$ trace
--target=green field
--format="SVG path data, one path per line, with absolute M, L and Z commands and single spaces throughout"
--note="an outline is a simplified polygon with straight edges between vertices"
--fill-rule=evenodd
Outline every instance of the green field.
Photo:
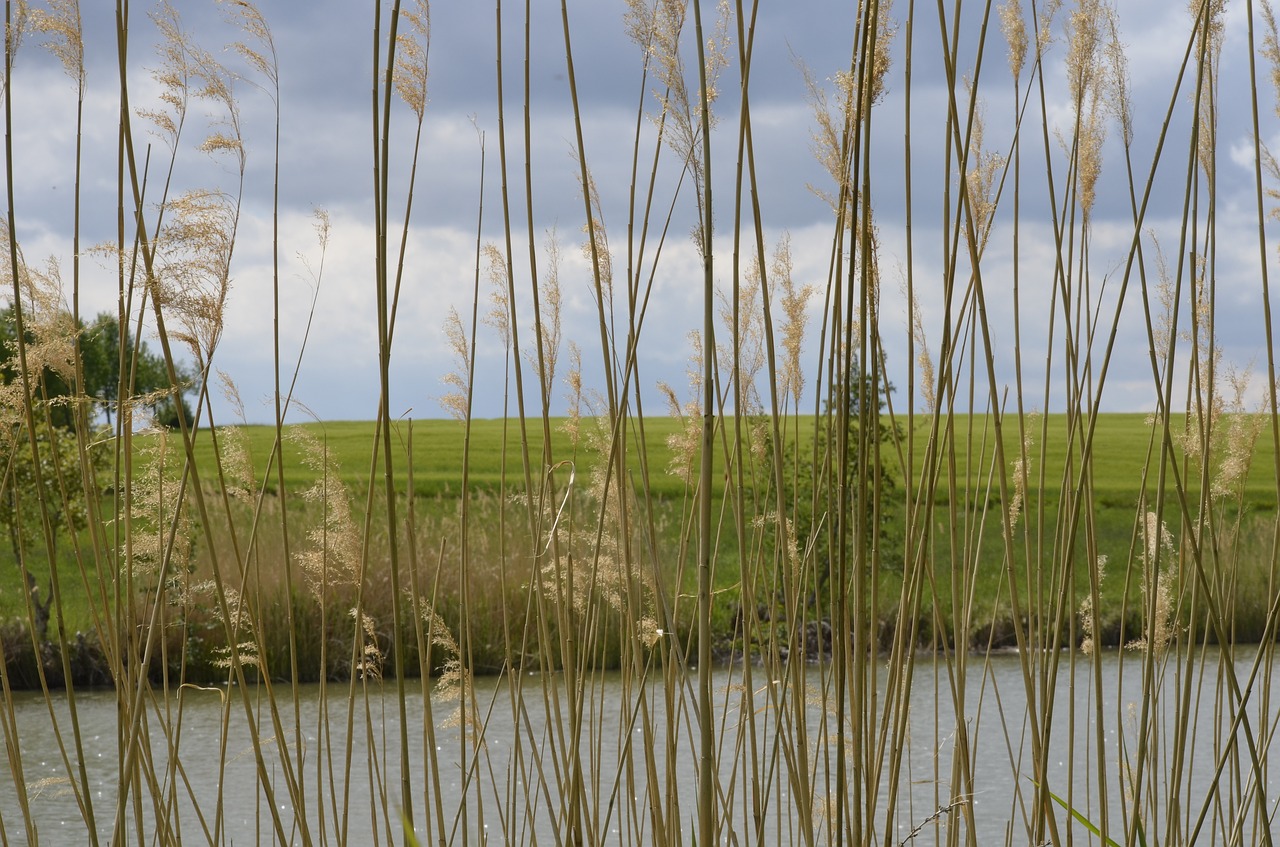
M 1077 567 L 1075 574 L 1041 573 L 1037 561 L 1059 561 L 1058 553 L 1069 543 L 1079 563 L 1103 555 L 1113 564 L 1101 583 L 1103 616 L 1118 640 L 1122 620 L 1136 626 L 1141 571 L 1134 564 L 1142 522 L 1138 508 L 1144 485 L 1154 491 L 1160 442 L 1143 414 L 1102 415 L 1094 435 L 1089 472 L 1081 483 L 1081 436 L 1069 432 L 1067 416 L 1029 419 L 1029 481 L 1023 512 L 1014 526 L 1016 574 L 1027 603 L 1044 592 L 1088 590 L 1088 568 Z M 967 608 L 974 646 L 1010 612 L 1001 516 L 1004 512 L 993 476 L 994 434 L 990 417 L 958 416 L 942 421 L 932 466 L 940 469 L 931 504 L 921 496 L 932 476 L 926 472 L 931 420 L 920 416 L 903 428 L 912 441 L 882 445 L 884 463 L 897 482 L 887 503 L 879 547 L 878 606 L 881 617 L 893 618 L 908 554 L 922 556 L 917 540 L 908 541 L 907 514 L 915 515 L 917 528 L 927 519 L 934 586 L 925 586 L 926 598 L 937 595 L 937 614 L 953 627 L 957 608 Z M 464 455 L 469 466 L 471 529 L 468 544 L 478 551 L 500 549 L 508 562 L 523 562 L 529 548 L 512 496 L 525 491 L 521 429 L 518 420 L 481 420 L 472 423 L 469 446 L 462 424 L 452 420 L 398 422 L 393 430 L 394 481 L 402 495 L 411 475 L 422 540 L 443 550 L 458 543 Z M 664 562 L 671 584 L 692 592 L 694 551 L 689 542 L 693 517 L 691 492 L 668 468 L 674 453 L 667 440 L 683 427 L 670 417 L 631 422 L 627 437 L 627 479 L 639 516 L 655 532 L 653 555 Z M 357 513 L 364 514 L 371 468 L 374 468 L 375 493 L 381 494 L 381 466 L 374 467 L 374 427 L 370 422 L 309 423 L 284 428 L 284 486 L 293 555 L 317 520 L 317 508 L 302 493 L 318 479 L 294 430 L 303 429 L 334 468 Z M 735 475 L 722 473 L 729 459 L 721 452 L 715 492 L 717 627 L 728 629 L 736 615 L 745 569 L 758 585 L 771 581 L 770 541 L 750 526 L 736 529 Z M 1273 519 L 1276 500 L 1274 450 L 1263 433 L 1241 499 L 1227 498 L 1224 515 L 1246 517 L 1220 542 L 1259 560 L 1268 555 L 1265 530 Z M 214 439 L 207 430 L 196 437 L 195 450 L 203 490 L 216 510 L 209 533 L 193 527 L 192 572 L 207 575 L 213 557 L 225 562 L 234 557 L 232 535 L 246 538 L 256 510 L 234 505 L 229 516 L 221 511 Z M 284 543 L 278 526 L 277 471 L 270 463 L 276 430 L 262 425 L 218 431 L 219 449 L 225 454 L 235 442 L 244 443 L 255 471 L 255 487 L 266 492 L 253 549 L 259 562 L 284 558 Z M 551 421 L 552 462 L 571 462 L 575 489 L 584 496 L 603 451 L 586 445 L 603 442 L 584 438 L 575 449 L 560 419 Z M 1200 470 L 1176 452 L 1168 468 L 1187 480 L 1185 498 L 1178 498 L 1171 475 L 1165 489 L 1165 523 L 1176 532 L 1188 517 L 1194 523 Z M 26 599 L 15 567 L 6 566 L 0 579 L 0 618 L 26 618 Z M 71 629 L 89 629 L 82 579 L 64 577 L 64 604 Z M 769 508 L 772 497 L 760 472 L 745 471 L 744 521 Z M 528 425 L 528 453 L 535 487 L 541 482 L 542 422 Z M 812 418 L 788 421 L 802 455 L 812 445 Z M 62 573 L 77 574 L 76 544 L 59 544 Z M 973 597 L 964 597 L 948 587 L 960 573 L 973 575 Z M 1006 459 L 1011 465 L 1021 442 L 1016 430 L 1005 428 Z M 1075 523 L 1066 511 L 1077 491 L 1083 491 Z M 570 468 L 561 464 L 556 472 L 557 486 L 566 486 Z M 157 435 L 139 439 L 139 463 Z M 385 538 L 374 538 L 373 558 L 384 556 Z M 439 583 L 448 592 L 457 575 L 442 573 Z M 27 563 L 35 574 L 47 574 L 34 556 Z M 386 508 L 376 495 L 370 502 L 379 514 Z M 82 532 L 79 547 L 89 550 L 90 536 Z M 909 478 L 899 462 L 913 461 Z M 111 496 L 104 497 L 104 510 L 112 510 Z
M 543 433 L 540 420 L 530 420 L 523 437 L 517 420 L 477 420 L 472 423 L 469 446 L 463 425 L 457 421 L 436 419 L 395 423 L 393 430 L 394 476 L 402 490 L 412 462 L 415 491 L 420 495 L 457 494 L 460 489 L 464 452 L 468 451 L 470 482 L 479 489 L 523 485 L 522 445 L 526 442 L 535 477 L 540 471 Z M 1144 413 L 1101 414 L 1091 442 L 1090 485 L 1095 504 L 1133 509 L 1144 483 L 1151 489 L 1159 452 L 1159 436 Z M 343 481 L 355 491 L 366 488 L 374 452 L 374 428 L 371 422 L 349 421 L 287 425 L 286 433 L 295 427 L 307 430 L 325 446 Z M 991 476 L 994 432 L 990 417 L 958 415 L 949 420 L 951 450 L 943 455 L 956 459 L 956 485 L 963 490 L 981 490 Z M 1043 422 L 1047 438 L 1044 445 L 1043 494 L 1057 500 L 1065 481 L 1077 486 L 1084 433 L 1069 432 L 1067 415 L 1048 415 Z M 667 439 L 683 427 L 677 419 L 661 417 L 643 420 L 643 448 L 647 455 L 652 492 L 659 497 L 681 496 L 684 486 L 666 470 L 673 455 Z M 1275 509 L 1277 494 L 1275 450 L 1266 432 L 1257 442 L 1245 490 L 1245 498 L 1253 508 Z M 587 472 L 602 459 L 598 451 L 584 447 L 574 448 L 563 428 L 566 419 L 551 419 L 552 461 L 572 460 L 580 472 Z M 261 479 L 275 441 L 274 427 L 252 425 L 237 428 L 245 434 Z M 302 448 L 286 435 L 284 450 L 286 489 L 309 485 L 317 475 L 301 463 Z M 931 421 L 921 415 L 913 419 L 913 480 L 922 480 Z M 212 437 L 204 430 L 196 438 L 195 452 L 203 480 L 213 480 L 216 475 Z M 1183 467 L 1180 449 L 1173 456 L 1193 498 L 1199 489 L 1199 469 Z M 1003 431 L 1006 456 L 1012 461 L 1020 444 L 1015 422 Z M 633 421 L 628 434 L 631 455 L 636 455 L 641 432 Z M 1031 456 L 1040 457 L 1040 419 L 1035 419 Z M 902 481 L 895 454 L 887 444 L 885 462 Z M 799 419 L 798 429 L 812 437 L 813 417 Z M 264 484 L 274 492 L 276 481 L 274 469 Z M 1039 479 L 1040 469 L 1032 464 L 1029 474 Z M 1068 457 L 1074 470 L 1067 476 Z M 940 429 L 949 429 L 945 418 Z
M 470 483 L 480 489 L 493 490 L 504 484 L 523 487 L 523 455 L 526 443 L 535 477 L 539 474 L 544 440 L 541 420 L 530 420 L 523 434 L 517 420 L 477 420 L 472 423 L 469 445 L 463 424 L 449 418 L 393 423 L 393 470 L 399 489 L 404 491 L 411 463 L 416 494 L 426 496 L 457 495 L 461 488 L 464 455 L 468 458 Z M 324 447 L 343 481 L 354 491 L 366 490 L 375 450 L 373 423 L 349 421 L 299 424 L 285 427 L 286 433 L 296 427 L 306 430 Z M 669 418 L 645 419 L 645 448 L 654 467 L 665 467 L 671 454 L 665 439 L 679 428 L 679 422 Z M 555 461 L 572 460 L 585 473 L 600 459 L 597 452 L 585 449 L 575 450 L 563 429 L 564 419 L 551 419 L 552 452 Z M 286 434 L 284 449 L 286 489 L 292 490 L 311 484 L 317 475 L 302 463 L 303 448 Z M 275 427 L 254 425 L 235 428 L 245 434 L 261 480 L 275 443 Z M 198 434 L 194 449 L 203 478 L 213 480 L 217 466 L 214 460 L 214 439 L 207 430 Z M 663 494 L 677 494 L 677 487 L 666 480 L 656 480 Z M 277 488 L 274 469 L 264 484 L 273 491 Z
M 1112 563 L 1102 580 L 1100 602 L 1110 644 L 1124 639 L 1120 624 L 1138 627 L 1141 598 L 1140 537 L 1144 519 L 1138 503 L 1153 511 L 1162 437 L 1144 414 L 1112 414 L 1099 417 L 1088 463 L 1082 461 L 1084 434 L 1071 431 L 1067 415 L 1028 418 L 1028 489 L 1023 512 L 1014 527 L 1016 568 L 1025 604 L 1044 607 L 1046 592 L 1071 591 L 1076 606 L 1088 591 L 1088 558 L 1104 557 Z M 882 460 L 898 483 L 885 509 L 877 615 L 892 618 L 907 554 L 921 555 L 907 539 L 906 512 L 930 522 L 929 543 L 936 588 L 924 587 L 928 598 L 937 593 L 938 613 L 954 628 L 957 606 L 969 609 L 973 647 L 993 628 L 1007 640 L 1009 603 L 998 483 L 993 479 L 994 429 L 989 416 L 957 416 L 939 421 L 933 465 L 937 479 L 931 504 L 922 500 L 932 420 L 920 416 L 902 426 L 910 441 L 882 445 Z M 694 553 L 687 534 L 694 521 L 692 493 L 668 468 L 674 454 L 668 441 L 683 425 L 673 418 L 654 418 L 629 429 L 627 474 L 633 496 L 658 528 L 664 561 L 681 563 L 671 569 L 686 593 L 693 593 Z M 730 627 L 746 561 L 757 581 L 770 581 L 769 542 L 747 525 L 741 533 L 750 551 L 743 556 L 736 527 L 735 498 L 725 496 L 736 479 L 726 448 L 734 421 L 722 421 L 715 475 L 715 581 L 723 602 L 716 605 L 719 627 Z M 1215 501 L 1228 522 L 1245 515 L 1217 544 L 1224 559 L 1232 549 L 1262 564 L 1270 553 L 1266 540 L 1276 503 L 1275 451 L 1264 431 L 1254 447 L 1250 472 L 1238 495 Z M 464 427 L 455 421 L 414 422 L 412 462 L 415 489 L 432 511 L 456 512 L 464 445 Z M 469 454 L 471 486 L 479 493 L 523 491 L 523 470 L 517 421 L 473 421 Z M 1197 521 L 1200 468 L 1171 448 L 1166 468 L 1164 522 L 1175 533 Z M 362 492 L 368 479 L 372 434 L 369 424 L 353 423 L 320 427 L 351 491 Z M 553 461 L 573 460 L 579 487 L 603 458 L 599 450 L 571 446 L 560 419 L 551 421 Z M 744 473 L 744 521 L 772 508 L 763 470 Z M 785 422 L 799 444 L 801 464 L 812 445 L 814 419 L 802 417 Z M 408 478 L 407 424 L 400 424 L 395 478 L 402 487 Z M 1240 617 L 1260 626 L 1265 613 L 1255 596 L 1245 596 L 1239 606 Z M 1073 547 L 1074 574 L 1043 570 L 1039 562 L 1059 560 L 1066 545 Z M 256 455 L 268 454 L 274 435 L 270 429 L 249 429 Z M 1003 430 L 1006 461 L 1012 466 L 1021 441 L 1014 424 Z M 529 450 L 536 480 L 542 443 L 540 425 L 530 426 Z M 973 597 L 958 596 L 947 586 L 966 572 L 974 575 Z M 913 470 L 908 478 L 902 471 L 909 456 Z M 1072 503 L 1077 503 L 1074 525 L 1068 520 Z M 1248 584 L 1261 589 L 1259 573 Z

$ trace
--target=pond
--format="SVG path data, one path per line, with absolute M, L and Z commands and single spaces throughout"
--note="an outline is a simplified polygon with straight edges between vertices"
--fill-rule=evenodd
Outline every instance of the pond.
M 115 819 L 123 820 L 123 843 L 304 843 L 299 820 L 315 843 L 401 843 L 400 705 L 393 682 L 274 687 L 279 723 L 273 726 L 264 689 L 185 689 L 151 697 L 137 747 L 140 775 L 122 801 L 118 702 L 114 691 L 76 692 L 82 753 L 73 744 L 66 696 L 49 705 L 39 693 L 14 693 L 5 743 L 10 763 L 20 753 L 33 825 L 45 843 L 85 843 L 90 809 L 98 837 L 110 843 Z M 865 825 L 875 843 L 1027 843 L 1034 768 L 1023 663 L 1017 655 L 965 656 L 962 721 L 951 708 L 962 690 L 954 661 L 917 657 L 909 690 L 891 679 L 882 659 L 864 709 L 840 731 L 833 710 L 831 668 L 806 667 L 802 695 L 786 669 L 724 668 L 715 674 L 718 793 L 725 843 L 799 843 L 802 808 L 817 820 L 841 783 L 873 822 Z M 645 681 L 615 673 L 590 676 L 582 688 L 582 720 L 574 721 L 563 677 L 529 675 L 475 681 L 476 726 L 447 720 L 456 704 L 425 696 L 415 680 L 406 699 L 412 817 L 425 843 L 562 843 L 570 840 L 564 817 L 571 760 L 581 762 L 587 843 L 653 843 L 658 825 L 687 838 L 696 821 L 698 746 L 694 678 Z M 1052 656 L 1029 662 L 1038 697 L 1054 696 L 1046 778 L 1054 793 L 1097 824 L 1106 811 L 1113 839 L 1124 842 L 1121 801 L 1132 789 L 1143 710 L 1151 720 L 1144 774 L 1144 820 L 1164 828 L 1171 813 L 1180 832 L 1193 831 L 1204 812 L 1203 832 L 1242 828 L 1245 843 L 1258 823 L 1243 729 L 1235 728 L 1239 759 L 1226 755 L 1233 711 L 1222 665 L 1211 649 L 1205 661 L 1170 661 L 1144 698 L 1139 654 L 1104 653 L 1097 670 L 1088 658 L 1061 653 L 1054 686 L 1036 683 Z M 1264 764 L 1275 747 L 1270 669 L 1262 668 L 1246 703 L 1253 737 Z M 0 822 L 5 842 L 27 838 L 15 784 L 0 783 Z M 73 767 L 81 754 L 90 791 L 78 799 L 60 751 L 59 733 Z M 1054 803 L 1059 839 L 1087 836 L 1087 828 Z M 892 832 L 885 833 L 891 759 L 901 761 Z M 1263 792 L 1272 812 L 1280 789 L 1275 769 L 1264 767 Z M 890 723 L 897 690 L 908 713 L 897 742 Z M 1257 651 L 1238 650 L 1233 665 L 1243 686 Z M 966 742 L 972 751 L 967 774 L 956 750 Z M 835 754 L 842 742 L 850 753 L 843 768 Z M 280 817 L 277 829 L 265 785 Z

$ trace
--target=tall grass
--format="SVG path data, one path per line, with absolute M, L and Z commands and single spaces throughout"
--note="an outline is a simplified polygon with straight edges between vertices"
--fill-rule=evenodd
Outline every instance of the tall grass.
M 1211 0 L 1179 10 L 1181 59 L 1159 121 L 1137 125 L 1117 12 L 1105 3 L 857 3 L 845 68 L 805 71 L 831 219 L 825 280 L 795 279 L 792 240 L 774 230 L 757 154 L 752 98 L 758 4 L 628 0 L 623 22 L 635 43 L 640 87 L 629 148 L 630 188 L 622 209 L 601 201 L 579 88 L 577 8 L 494 7 L 498 86 L 476 150 L 480 185 L 499 183 L 500 213 L 478 202 L 470 310 L 439 315 L 454 361 L 442 402 L 462 442 L 445 494 L 423 496 L 413 422 L 397 418 L 396 333 L 429 108 L 430 11 L 425 0 L 374 3 L 369 131 L 375 247 L 369 299 L 377 324 L 378 406 L 358 467 L 341 467 L 325 423 L 296 426 L 295 374 L 281 341 L 280 236 L 281 85 L 270 21 L 245 0 L 224 3 L 234 49 L 215 54 L 163 3 L 152 16 L 164 40 L 154 55 L 138 56 L 136 5 L 116 4 L 120 108 L 117 235 L 96 253 L 114 269 L 122 340 L 113 430 L 96 430 L 80 335 L 79 177 L 71 280 L 25 261 L 14 179 L 24 156 L 12 133 L 24 27 L 53 49 L 77 86 L 77 175 L 86 82 L 77 2 L 5 3 L 6 274 L 16 326 L 1 394 L 5 503 L 19 570 L 22 612 L 0 629 L 0 719 L 12 788 L 0 793 L 0 842 L 274 843 L 1039 844 L 1272 843 L 1278 537 L 1280 456 L 1268 268 L 1280 169 L 1267 149 L 1263 99 L 1280 77 L 1280 36 L 1266 0 L 1233 17 Z M 215 417 L 214 390 L 240 401 L 217 367 L 250 156 L 234 82 L 245 78 L 272 102 L 273 394 L 270 446 L 255 453 L 246 429 Z M 595 321 L 588 338 L 566 338 L 560 236 L 541 232 L 530 64 L 534 16 L 559 13 L 576 184 Z M 1224 358 L 1219 286 L 1221 205 L 1222 99 L 1248 97 L 1256 227 L 1254 290 L 1265 347 L 1249 372 Z M 687 221 L 702 273 L 700 330 L 691 342 L 688 386 L 660 386 L 667 409 L 651 409 L 651 306 Z M 1127 454 L 1136 478 L 1117 481 L 1102 441 L 1117 355 L 1146 349 L 1154 410 Z M 148 428 L 134 375 L 144 327 L 153 327 L 173 382 L 187 360 L 201 375 L 172 432 Z M 216 114 L 200 145 L 234 186 L 176 191 L 198 108 Z M 906 325 L 890 313 L 884 227 L 904 230 Z M 1223 90 L 1225 27 L 1249 44 L 1248 89 Z M 505 352 L 502 386 L 477 385 L 477 350 L 490 338 Z M 481 429 L 473 413 L 478 390 L 502 392 L 505 420 Z M 943 113 L 924 121 L 912 94 L 941 81 Z M 158 103 L 135 103 L 132 70 L 151 66 Z M 1153 225 L 1153 203 L 1168 204 L 1170 172 L 1181 173 L 1179 208 Z M 320 212 L 313 266 L 319 288 L 331 224 Z M 905 156 L 886 161 L 881 136 L 902 120 Z M 1256 456 L 1273 456 L 1264 495 L 1247 482 Z M 1010 99 L 1012 126 L 988 124 L 985 102 Z M 1047 285 L 1047 332 L 1024 325 Z M 942 161 L 940 180 L 923 186 L 911 169 Z M 927 218 L 942 238 L 927 250 L 914 234 Z M 905 381 L 886 364 L 893 349 L 908 350 Z M 141 138 L 146 122 L 170 153 L 153 155 Z M 1124 225 L 1100 224 L 1100 204 L 1123 209 Z M 997 302 L 1011 303 L 1011 327 L 993 327 Z

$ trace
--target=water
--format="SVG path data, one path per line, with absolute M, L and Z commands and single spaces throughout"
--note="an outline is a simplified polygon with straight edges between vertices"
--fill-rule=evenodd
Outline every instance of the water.
M 124 842 L 165 842 L 155 822 L 165 819 L 184 843 L 302 843 L 295 823 L 304 818 L 316 843 L 384 843 L 400 834 L 399 706 L 393 684 L 358 685 L 350 712 L 347 686 L 329 684 L 323 712 L 319 686 L 301 686 L 295 714 L 291 690 L 276 687 L 283 735 L 271 728 L 263 690 L 185 689 L 150 703 L 141 750 L 153 779 L 126 793 Z M 1142 701 L 1140 658 L 1113 653 L 1103 656 L 1100 724 L 1092 666 L 1081 657 L 1073 673 L 1061 654 L 1046 777 L 1053 790 L 1095 824 L 1101 823 L 1098 742 L 1101 738 L 1112 838 L 1123 843 L 1121 801 L 1136 758 L 1144 702 L 1152 706 L 1154 758 L 1146 768 L 1161 800 L 1145 812 L 1146 827 L 1166 825 L 1176 796 L 1175 822 L 1185 835 L 1206 807 L 1205 833 L 1231 830 L 1231 814 L 1244 810 L 1243 844 L 1254 839 L 1247 756 L 1214 776 L 1230 733 L 1229 700 L 1217 658 L 1194 664 L 1191 676 L 1171 665 L 1152 698 Z M 902 744 L 902 780 L 892 834 L 884 832 L 889 777 L 871 770 L 890 753 L 850 753 L 870 769 L 845 768 L 845 779 L 862 784 L 876 844 L 945 842 L 949 833 L 979 844 L 1032 842 L 1026 823 L 1034 779 L 1022 663 L 1016 655 L 970 658 L 961 723 L 954 716 L 952 682 L 945 662 L 919 659 L 909 694 L 909 723 Z M 459 843 L 556 843 L 564 841 L 566 762 L 573 739 L 562 677 L 477 680 L 474 691 L 484 738 L 445 719 L 455 704 L 425 698 L 416 680 L 405 703 L 409 724 L 412 813 L 419 831 Z M 576 751 L 584 767 L 589 826 L 608 844 L 653 842 L 655 818 L 685 837 L 694 829 L 697 761 L 693 687 L 676 690 L 670 720 L 661 678 L 640 689 L 617 674 L 594 677 L 584 692 L 586 715 Z M 797 692 L 754 667 L 748 694 L 740 668 L 720 670 L 715 679 L 720 799 L 728 843 L 789 843 L 798 840 L 799 790 L 818 816 L 837 785 L 837 725 L 816 696 L 804 708 L 804 738 L 795 711 L 778 703 Z M 67 703 L 58 700 L 51 711 L 40 694 L 18 693 L 11 708 L 34 826 L 43 843 L 83 844 L 89 831 L 58 749 L 56 723 L 74 761 Z M 90 800 L 98 836 L 109 843 L 121 794 L 116 694 L 99 691 L 76 693 Z M 14 784 L 0 784 L 0 822 L 6 842 L 27 840 Z M 1248 703 L 1254 738 L 1264 762 L 1276 745 L 1257 720 L 1261 695 L 1274 693 L 1265 670 Z M 973 751 L 972 787 L 952 770 L 963 727 Z M 1085 838 L 1088 830 L 1055 805 L 1059 837 Z M 874 714 L 884 715 L 889 673 L 880 668 Z M 804 681 L 812 693 L 830 685 L 830 677 L 811 667 Z M 1270 768 L 1262 785 L 1272 812 L 1280 787 Z M 1255 653 L 1239 652 L 1234 667 L 1243 682 Z M 246 694 L 261 741 L 256 755 L 244 705 Z M 284 838 L 275 829 L 263 784 L 271 787 Z M 286 752 L 302 794 L 291 798 L 286 775 Z M 877 745 L 881 723 L 863 715 Z M 1181 737 L 1189 751 L 1179 760 L 1173 744 Z M 867 784 L 880 787 L 874 800 L 866 800 Z M 1226 806 L 1213 807 L 1215 783 Z M 520 708 L 515 704 L 513 684 L 523 693 Z M 430 765 L 438 767 L 439 797 Z

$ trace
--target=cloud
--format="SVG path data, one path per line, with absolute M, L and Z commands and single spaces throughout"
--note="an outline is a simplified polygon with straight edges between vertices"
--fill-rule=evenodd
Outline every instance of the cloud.
M 1152 190 L 1140 231 L 1154 230 L 1170 254 L 1203 252 L 1204 229 L 1181 224 L 1193 113 L 1187 81 L 1174 85 L 1191 18 L 1154 0 L 1118 4 L 1136 106 L 1132 184 L 1118 130 L 1109 124 L 1098 201 L 1085 242 L 1078 210 L 1063 202 L 1073 174 L 1068 144 L 1074 120 L 1064 84 L 1062 22 L 1044 65 L 1044 102 L 1029 68 L 1015 90 L 995 27 L 979 45 L 979 14 L 964 12 L 955 62 L 958 75 L 979 78 L 985 150 L 1004 156 L 1019 138 L 1017 172 L 1010 161 L 981 273 L 998 392 L 1019 386 L 1014 353 L 1020 354 L 1026 395 L 1065 403 L 1067 335 L 1097 323 L 1093 362 L 1100 368 L 1105 338 L 1116 338 L 1103 408 L 1150 408 L 1155 391 L 1138 292 L 1154 284 L 1151 248 L 1143 236 L 1145 267 L 1132 266 L 1123 310 L 1116 305 L 1135 231 L 1131 202 Z M 274 392 L 273 210 L 279 179 L 280 348 L 287 376 L 310 328 L 297 396 L 325 418 L 370 418 L 377 405 L 374 246 L 373 30 L 368 9 L 339 0 L 317 0 L 280 13 L 268 6 L 281 72 L 279 172 L 276 168 L 275 104 L 224 46 L 238 37 L 211 4 L 178 3 L 186 27 L 205 47 L 245 75 L 235 82 L 244 124 L 247 170 L 220 365 L 240 383 L 249 404 Z M 530 28 L 528 142 L 525 146 L 524 6 L 504 3 L 502 68 L 505 113 L 497 114 L 498 53 L 492 8 L 441 2 L 432 7 L 431 67 L 393 355 L 393 408 L 433 417 L 452 359 L 441 329 L 451 307 L 469 319 L 479 270 L 482 313 L 490 286 L 476 240 L 505 248 L 504 181 L 523 352 L 533 345 L 529 231 L 539 278 L 546 280 L 548 231 L 560 237 L 565 338 L 582 346 L 586 381 L 597 386 L 618 362 L 600 348 L 600 312 L 589 262 L 581 251 L 586 216 L 560 14 L 536 9 Z M 644 78 L 641 48 L 627 40 L 620 3 L 572 3 L 569 10 L 581 134 L 613 254 L 614 300 L 603 321 L 620 353 L 632 328 L 625 307 L 629 282 L 644 305 L 633 385 L 650 397 L 658 380 L 683 386 L 691 333 L 701 329 L 702 267 L 690 233 L 700 220 L 690 173 L 657 133 L 654 77 Z M 854 6 L 815 0 L 803 14 L 769 6 L 755 24 L 750 85 L 754 172 L 739 162 L 741 116 L 736 44 L 720 84 L 719 125 L 712 138 L 716 284 L 731 287 L 735 228 L 743 234 L 743 258 L 754 254 L 753 203 L 759 207 L 767 251 L 790 231 L 796 280 L 817 284 L 805 357 L 812 387 L 825 359 L 818 345 L 837 241 L 831 209 L 809 189 L 833 183 L 811 152 L 813 120 L 798 56 L 826 83 L 851 66 Z M 911 380 L 909 309 L 898 282 L 910 271 L 933 352 L 943 336 L 976 338 L 968 250 L 957 238 L 958 152 L 970 105 L 964 84 L 947 85 L 941 43 L 951 24 L 922 13 L 911 23 L 911 97 L 908 105 L 906 26 L 897 28 L 885 97 L 872 113 L 869 180 L 879 246 L 883 332 L 891 381 L 903 392 Z M 29 43 L 14 76 L 17 230 L 29 257 L 70 257 L 75 101 L 71 84 L 51 57 Z M 1241 363 L 1265 354 L 1253 188 L 1249 104 L 1234 95 L 1221 102 L 1215 264 L 1221 323 L 1225 355 Z M 84 143 L 82 245 L 108 241 L 117 235 L 117 81 L 114 24 L 109 3 L 85 6 L 89 86 Z M 201 101 L 192 106 L 170 191 L 211 185 L 236 193 L 239 173 L 195 151 L 218 111 Z M 511 357 L 491 329 L 480 323 L 477 334 L 477 414 L 500 415 L 512 397 Z M 397 245 L 417 139 L 412 112 L 396 103 L 390 133 L 390 239 Z M 134 7 L 128 76 L 134 110 L 157 104 L 155 30 Z M 80 298 L 86 311 L 113 307 L 120 282 L 111 267 L 85 261 Z M 145 216 L 154 222 L 169 152 L 134 121 L 138 154 L 150 153 Z M 1245 91 L 1241 11 L 1229 13 L 1221 91 Z M 330 211 L 333 227 L 323 278 L 316 282 L 296 255 L 317 261 L 311 213 L 316 205 Z M 970 351 L 957 341 L 952 365 L 960 372 Z M 1063 309 L 1064 284 L 1081 308 Z M 986 404 L 987 374 L 973 376 Z M 564 410 L 563 388 L 554 388 L 555 409 Z M 1263 137 L 1277 137 L 1274 121 L 1267 117 Z M 949 123 L 953 97 L 960 125 Z

